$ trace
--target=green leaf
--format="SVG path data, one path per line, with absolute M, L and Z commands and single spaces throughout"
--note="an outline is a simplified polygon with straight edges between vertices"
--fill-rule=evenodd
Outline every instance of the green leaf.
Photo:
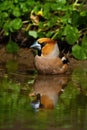
M 21 16 L 21 12 L 19 8 L 20 7 L 15 7 L 13 10 L 13 15 L 17 17 Z
M 25 3 L 20 3 L 20 7 L 23 13 L 29 12 L 27 11 L 29 10 L 26 3 L 24 2 Z
M 65 7 L 66 1 L 67 0 L 58 0 L 56 1 L 58 6 L 57 5 L 57 10 L 65 10 L 66 6 Z
M 81 46 L 77 45 L 76 45 L 72 47 L 72 53 L 74 57 L 80 60 L 84 60 L 87 59 L 87 56 L 84 50 Z
M 55 0 L 59 3 L 64 4 L 66 3 L 66 0 Z
M 84 36 L 82 40 L 82 44 L 81 45 L 84 50 L 87 56 L 87 36 Z
M 14 3 L 18 3 L 19 0 L 14 0 Z
M 78 26 L 78 23 L 77 25 L 80 15 L 80 13 L 79 12 L 75 10 L 76 11 L 72 11 L 71 17 L 72 23 L 74 26 Z
M 46 37 L 51 37 L 53 33 L 52 31 L 48 31 L 46 35 Z
M 80 14 L 82 16 L 87 16 L 87 10 L 83 10 L 85 11 L 81 11 Z
M 16 54 L 17 53 L 19 49 L 18 44 L 14 42 L 11 40 L 10 40 L 6 46 L 6 50 L 8 53 L 12 53 Z
M 11 21 L 10 20 L 9 27 L 10 31 L 13 32 L 20 29 L 21 28 L 23 24 L 21 19 L 19 18 L 17 18 L 15 19 Z
M 11 20 L 6 21 L 3 27 L 5 31 L 6 35 L 8 33 L 9 35 L 9 32 L 13 32 L 19 30 L 22 26 L 23 24 L 21 19 L 19 18 L 15 18 L 17 19 Z
M 28 32 L 29 36 L 31 36 L 35 38 L 39 37 L 38 36 L 37 32 L 35 31 L 30 31 Z
M 66 37 L 67 42 L 71 45 L 75 44 L 75 41 L 76 43 L 78 39 L 80 35 L 79 36 L 79 32 L 77 28 L 70 25 L 68 25 L 65 27 L 64 34 Z
M 10 23 L 9 19 L 8 22 L 7 20 L 3 26 L 4 32 L 5 30 L 5 35 L 9 35 L 9 21 Z
M 69 15 L 68 14 L 61 17 L 62 24 L 63 23 L 64 24 L 71 23 L 71 19 Z
M 45 3 L 43 9 L 43 13 L 45 18 L 48 19 L 49 19 L 51 14 L 50 12 L 51 6 L 50 8 L 50 3 Z
M 82 42 L 82 46 L 85 50 L 86 47 L 87 50 L 87 36 L 84 36 Z
M 8 10 L 12 8 L 13 8 L 13 2 L 11 1 L 6 0 L 1 3 L 0 4 L 0 9 L 1 11 Z M 1 2 L 1 1 L 0 0 L 0 2 Z
M 9 16 L 7 12 L 3 12 L 1 17 L 3 18 L 7 18 Z

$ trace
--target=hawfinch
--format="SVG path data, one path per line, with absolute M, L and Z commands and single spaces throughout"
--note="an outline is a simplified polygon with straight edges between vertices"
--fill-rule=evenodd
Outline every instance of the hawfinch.
M 38 39 L 35 43 L 32 43 L 34 44 L 29 47 L 32 48 L 39 50 L 38 51 L 38 55 L 35 56 L 35 63 L 36 69 L 37 69 L 39 73 L 46 74 L 62 74 L 66 72 L 68 68 L 67 62 L 69 61 L 64 57 L 60 58 L 59 55 L 60 51 L 59 50 L 58 44 L 53 40 L 49 38 L 42 38 Z
M 56 76 L 52 75 L 38 75 L 35 80 L 35 81 L 33 85 L 33 89 L 32 93 L 29 93 L 29 97 L 33 97 L 34 98 L 31 98 L 35 100 L 32 100 L 31 105 L 33 109 L 37 111 L 39 107 L 40 108 L 51 109 L 55 108 L 58 102 L 58 99 L 61 93 L 63 93 L 65 86 L 66 88 L 67 83 L 69 80 L 69 78 L 68 77 L 63 75 L 62 76 L 54 75 Z

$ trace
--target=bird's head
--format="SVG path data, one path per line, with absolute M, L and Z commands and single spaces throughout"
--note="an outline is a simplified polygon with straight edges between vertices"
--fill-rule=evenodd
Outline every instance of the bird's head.
M 36 100 L 33 100 L 31 103 L 32 108 L 36 111 L 40 108 L 53 109 L 54 107 L 54 103 L 52 99 L 51 100 L 50 96 L 43 94 L 42 96 L 39 92 L 38 94 L 33 95 L 36 97 Z
M 55 57 L 59 56 L 59 48 L 57 43 L 55 43 L 57 42 L 49 38 L 41 38 L 39 39 L 33 43 L 30 47 L 31 48 L 37 49 L 38 51 L 38 55 L 40 56 L 51 57 Z

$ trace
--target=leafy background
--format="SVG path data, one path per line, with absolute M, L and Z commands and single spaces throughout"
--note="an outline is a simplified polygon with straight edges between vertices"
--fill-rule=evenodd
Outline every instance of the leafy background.
M 18 45 L 21 44 L 25 45 L 25 43 L 28 45 L 31 43 L 29 42 L 33 40 L 31 39 L 36 39 L 42 37 L 49 37 L 58 41 L 59 40 L 64 43 L 64 42 L 71 46 L 72 54 L 75 58 L 80 59 L 87 59 L 87 11 L 86 6 L 87 8 L 87 4 L 86 0 L 80 1 L 82 0 L 41 0 L 43 1 L 37 0 L 25 0 L 27 1 L 21 0 L 11 0 L 13 1 L 5 0 L 1 0 L 0 5 L 0 39 L 2 42 L 5 38 L 7 43 L 8 42 L 7 48 L 8 52 L 13 53 L 18 51 Z M 21 38 L 18 37 L 20 36 Z M 15 45 L 14 43 L 15 41 Z

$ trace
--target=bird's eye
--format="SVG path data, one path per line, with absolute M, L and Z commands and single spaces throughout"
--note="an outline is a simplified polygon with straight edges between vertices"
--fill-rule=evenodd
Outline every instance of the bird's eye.
M 41 47 L 44 47 L 46 44 L 46 42 L 42 42 L 41 45 Z

